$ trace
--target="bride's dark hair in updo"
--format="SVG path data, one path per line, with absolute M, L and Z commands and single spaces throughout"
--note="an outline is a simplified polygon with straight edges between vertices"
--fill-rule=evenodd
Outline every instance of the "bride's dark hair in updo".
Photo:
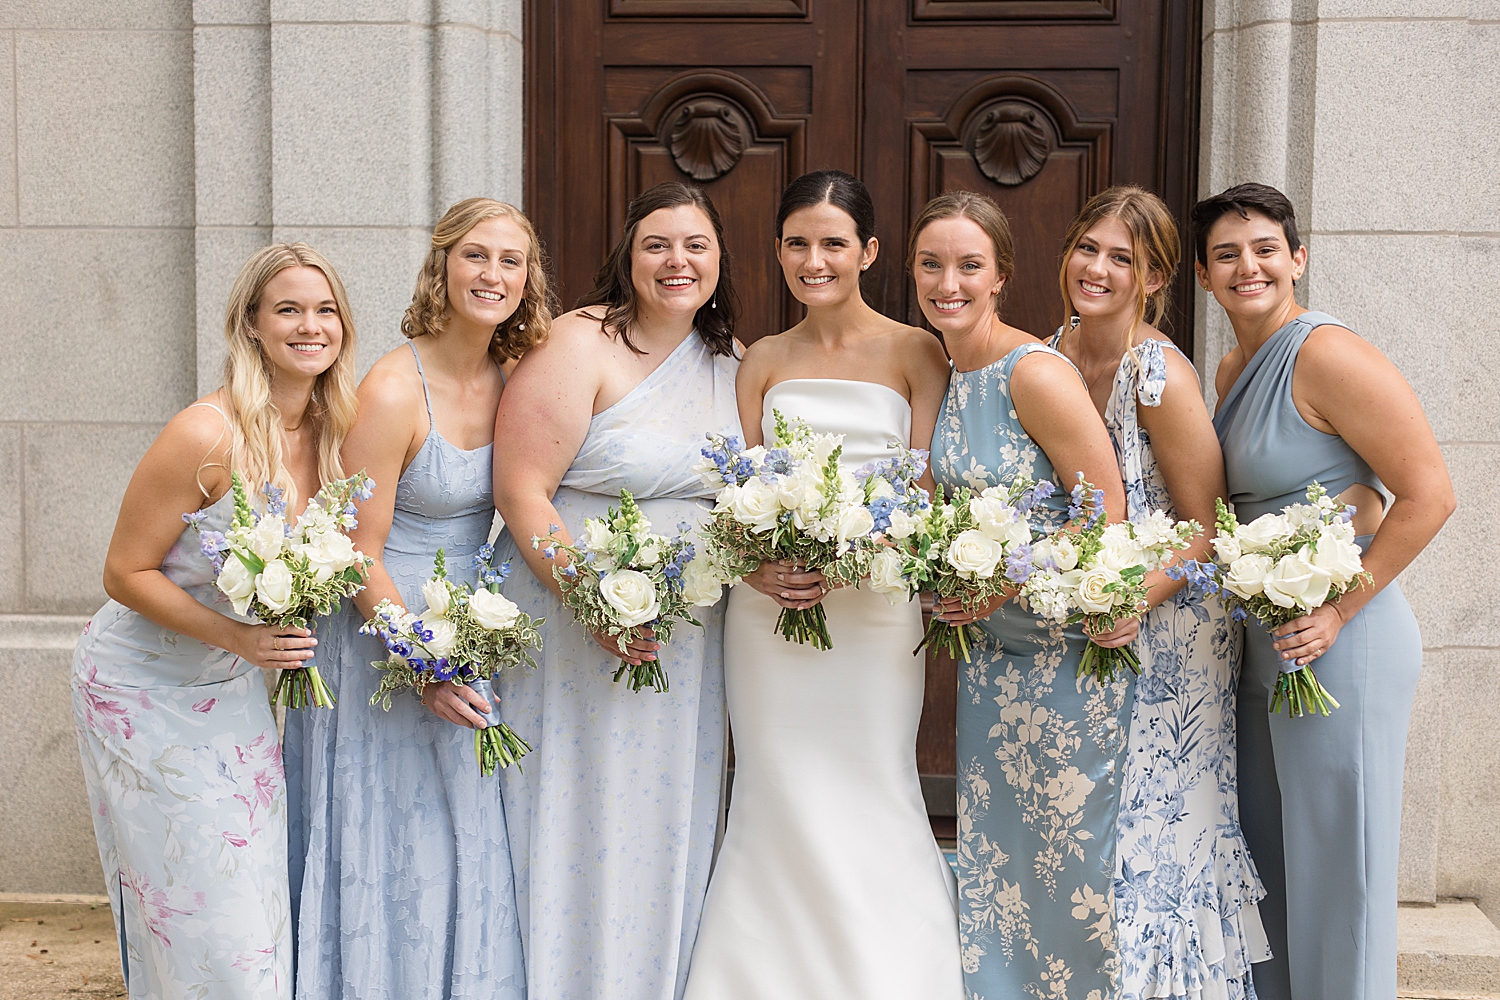
M 603 315 L 589 317 L 601 322 L 605 333 L 616 336 L 634 353 L 642 353 L 629 338 L 629 327 L 636 320 L 639 306 L 633 282 L 632 251 L 640 223 L 654 211 L 687 205 L 696 206 L 708 217 L 720 252 L 718 283 L 709 300 L 695 313 L 695 326 L 701 338 L 714 355 L 735 356 L 734 329 L 738 312 L 738 300 L 731 278 L 731 256 L 725 243 L 722 222 L 714 204 L 700 188 L 679 182 L 663 182 L 648 189 L 629 202 L 623 232 L 596 275 L 594 288 L 578 302 L 579 309 L 603 305 Z
M 828 203 L 844 211 L 854 221 L 857 235 L 863 249 L 875 235 L 875 214 L 873 202 L 865 185 L 852 175 L 838 170 L 821 170 L 802 175 L 792 182 L 783 192 L 776 218 L 776 234 L 778 240 L 782 238 L 784 222 L 794 212 L 802 208 Z

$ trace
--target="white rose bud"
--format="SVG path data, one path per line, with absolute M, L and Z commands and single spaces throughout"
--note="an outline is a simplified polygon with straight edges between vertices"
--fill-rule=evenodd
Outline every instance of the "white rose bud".
M 293 579 L 291 571 L 282 560 L 274 559 L 266 563 L 263 571 L 255 578 L 255 590 L 261 600 L 271 612 L 279 613 L 287 609 L 291 603 L 293 587 Z
M 649 567 L 657 564 L 661 558 L 660 548 L 657 540 L 651 539 L 637 549 L 636 561 L 640 565 Z
M 440 658 L 446 657 L 451 653 L 456 641 L 456 626 L 450 620 L 425 613 L 421 618 L 423 627 L 432 634 L 433 639 L 421 643 L 432 656 Z
M 1263 593 L 1265 579 L 1274 564 L 1270 556 L 1259 553 L 1250 553 L 1236 558 L 1229 566 L 1224 577 L 1224 587 L 1234 594 L 1247 600 Z
M 614 535 L 607 522 L 601 519 L 586 519 L 583 534 L 583 547 L 587 550 L 596 553 L 603 553 L 608 551 L 614 539 Z
M 482 628 L 492 631 L 497 631 L 510 627 L 519 616 L 520 612 L 517 605 L 501 594 L 492 592 L 486 589 L 480 589 L 471 596 L 469 604 L 469 613 L 472 620 Z
M 1213 538 L 1212 542 L 1216 555 L 1217 561 L 1225 565 L 1231 564 L 1238 560 L 1244 554 L 1241 542 L 1234 534 L 1218 534 Z
M 946 553 L 946 558 L 961 578 L 970 579 L 975 578 L 988 579 L 993 576 L 996 567 L 1004 553 L 1001 544 L 975 529 L 967 529 L 953 539 Z
M 921 527 L 922 521 L 920 517 L 908 513 L 897 508 L 890 513 L 890 524 L 885 533 L 890 538 L 899 540 L 909 537 Z
M 766 531 L 775 526 L 780 509 L 777 500 L 777 492 L 774 487 L 758 478 L 753 478 L 734 490 L 729 499 L 729 507 L 737 521 L 749 525 L 756 531 Z
M 655 586 L 649 576 L 633 570 L 617 570 L 606 575 L 600 582 L 601 596 L 616 613 L 616 621 L 627 627 L 633 627 L 654 620 L 659 615 L 659 600 Z
M 247 546 L 257 557 L 268 562 L 278 556 L 285 546 L 285 522 L 281 517 L 263 517 L 253 528 L 245 532 L 245 541 Z
M 876 553 L 872 559 L 870 569 L 870 581 L 871 589 L 886 596 L 892 605 L 899 605 L 909 600 L 907 583 L 902 574 L 903 561 L 899 553 L 893 549 L 885 548 Z
M 845 542 L 868 535 L 873 529 L 874 520 L 868 509 L 862 505 L 850 505 L 840 512 L 837 530 L 837 539 L 841 542 Z
M 1278 539 L 1291 533 L 1285 517 L 1278 513 L 1268 513 L 1237 529 L 1235 535 L 1240 541 L 1243 551 L 1248 552 L 1264 552 Z
M 428 580 L 422 584 L 422 595 L 428 606 L 427 616 L 442 618 L 447 616 L 451 603 L 451 595 L 447 583 L 441 580 Z
M 1077 599 L 1080 609 L 1087 613 L 1105 613 L 1115 607 L 1118 594 L 1105 590 L 1110 585 L 1117 582 L 1121 579 L 1119 572 L 1111 568 L 1101 565 L 1086 571 L 1078 581 L 1077 592 Z
M 217 586 L 230 600 L 237 614 L 244 615 L 255 593 L 255 581 L 250 572 L 236 556 L 230 554 L 226 558 L 217 579 Z
M 722 598 L 724 582 L 716 572 L 712 563 L 706 557 L 700 556 L 690 561 L 683 569 L 681 581 L 683 598 L 693 606 L 704 607 L 714 605 Z

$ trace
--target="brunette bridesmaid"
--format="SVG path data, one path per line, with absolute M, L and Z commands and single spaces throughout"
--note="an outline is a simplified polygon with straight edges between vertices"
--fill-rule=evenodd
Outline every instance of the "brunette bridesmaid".
M 1205 600 L 1159 571 L 1148 576 L 1150 612 L 1142 619 L 1137 647 L 1144 674 L 1137 680 L 1117 835 L 1119 870 L 1115 884 L 1121 960 L 1121 996 L 1127 1000 L 1174 997 L 1239 1000 L 1247 995 L 1251 964 L 1270 957 L 1256 905 L 1263 893 L 1241 831 L 1236 787 L 1235 690 L 1243 631 L 1215 600 Z M 1131 520 L 1157 510 L 1208 526 L 1182 558 L 1210 558 L 1216 498 L 1226 493 L 1221 452 L 1192 363 L 1154 326 L 1165 313 L 1170 281 L 1181 257 L 1177 226 L 1160 198 L 1137 187 L 1110 187 L 1089 201 L 1066 234 L 1059 278 L 1066 322 L 1051 343 L 1078 366 L 1114 443 Z
M 493 521 L 491 439 L 507 368 L 548 333 L 548 289 L 539 245 L 528 219 L 512 205 L 475 197 L 453 205 L 437 223 L 401 330 L 409 340 L 377 361 L 359 387 L 360 412 L 343 451 L 347 465 L 366 470 L 383 487 L 361 512 L 353 541 L 376 561 L 352 609 L 328 622 L 333 670 L 323 670 L 338 699 L 334 708 L 289 712 L 286 744 L 293 817 L 291 841 L 298 935 L 298 998 L 524 998 L 525 984 L 505 814 L 498 778 L 479 774 L 471 733 L 486 705 L 470 687 L 439 684 L 393 699 L 389 712 L 369 703 L 381 677 L 371 664 L 388 655 L 379 641 L 357 631 L 382 598 L 419 612 L 436 551 L 443 547 L 451 578 L 473 580 L 472 556 L 486 542 Z
M 1414 392 L 1384 354 L 1331 316 L 1298 306 L 1293 290 L 1309 254 L 1298 238 L 1292 205 L 1280 191 L 1262 184 L 1242 184 L 1200 203 L 1193 209 L 1197 277 L 1227 313 L 1238 342 L 1217 369 L 1219 407 L 1214 422 L 1224 453 L 1229 494 L 1241 523 L 1300 501 L 1313 480 L 1357 509 L 1353 523 L 1372 582 L 1281 627 L 1272 635 L 1250 622 L 1239 694 L 1239 768 L 1244 830 L 1268 892 L 1260 907 L 1276 958 L 1253 969 L 1256 992 L 1264 1000 L 1386 1000 L 1396 994 L 1396 887 L 1404 750 L 1423 649 L 1416 622 L 1394 579 L 1428 544 L 1454 509 L 1455 498 L 1439 447 Z M 1340 705 L 1329 717 L 1268 714 L 1268 700 L 1279 673 L 1309 665 Z
M 263 506 L 265 484 L 280 489 L 288 518 L 295 519 L 325 482 L 343 476 L 339 450 L 354 418 L 354 330 L 345 291 L 331 263 L 304 243 L 282 243 L 254 252 L 234 283 L 224 321 L 228 349 L 222 386 L 175 416 L 145 455 L 128 486 L 105 563 L 104 586 L 111 599 L 90 621 L 75 651 L 72 682 L 75 720 L 100 854 L 115 920 L 126 987 L 133 997 L 221 997 L 236 1000 L 284 1000 L 292 995 L 292 936 L 288 913 L 285 785 L 278 735 L 261 669 L 298 669 L 313 656 L 317 641 L 307 629 L 275 629 L 237 616 L 217 586 L 210 533 L 228 531 L 233 513 L 231 474 L 237 472 Z M 186 512 L 197 512 L 198 530 L 183 527 Z

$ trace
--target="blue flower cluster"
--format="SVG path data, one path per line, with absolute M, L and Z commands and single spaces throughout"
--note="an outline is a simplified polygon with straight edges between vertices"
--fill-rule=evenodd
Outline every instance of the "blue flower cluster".
M 1185 560 L 1165 568 L 1164 573 L 1172 580 L 1186 580 L 1189 588 L 1196 593 L 1205 596 L 1217 595 L 1223 590 L 1218 567 L 1212 562 L 1196 560 Z M 1227 602 L 1232 620 L 1243 623 L 1248 617 L 1248 611 L 1238 602 Z
M 1029 513 L 1036 503 L 1042 502 L 1055 494 L 1056 488 L 1050 480 L 1042 480 L 1035 483 L 1020 493 L 1012 505 L 1018 511 L 1023 514 Z
M 462 664 L 452 662 L 446 657 L 431 659 L 416 655 L 416 648 L 400 636 L 400 626 L 396 618 L 398 611 L 381 611 L 377 619 L 360 627 L 359 633 L 379 638 L 389 653 L 402 659 L 415 671 L 432 674 L 437 680 L 448 681 L 461 669 Z M 410 629 L 420 641 L 429 642 L 433 640 L 433 632 L 426 628 L 421 619 L 411 622 Z
M 674 591 L 681 592 L 683 588 L 682 576 L 684 568 L 697 555 L 694 547 L 690 542 L 681 546 L 676 555 L 664 568 L 664 575 Z M 679 529 L 686 527 L 685 523 L 679 525 Z
M 1078 483 L 1071 491 L 1071 502 L 1067 512 L 1070 521 L 1088 513 L 1088 519 L 1082 527 L 1083 532 L 1094 528 L 1105 516 L 1105 499 L 1103 490 L 1087 486 L 1082 472 L 1078 472 Z
M 487 543 L 480 547 L 472 558 L 472 564 L 478 574 L 478 583 L 485 588 L 502 585 L 508 578 L 511 572 L 511 566 L 508 560 L 496 568 L 491 564 L 495 554 L 494 545 Z
M 263 486 L 263 492 L 267 498 L 266 509 L 266 515 L 276 517 L 284 517 L 286 513 L 286 504 L 284 498 L 284 490 L 268 482 Z
M 711 444 L 701 449 L 701 454 L 714 463 L 721 477 L 727 482 L 736 485 L 741 485 L 756 474 L 754 463 L 742 454 L 742 443 L 739 437 L 734 435 L 721 439 L 710 433 L 706 435 Z M 715 442 L 721 440 L 721 445 Z

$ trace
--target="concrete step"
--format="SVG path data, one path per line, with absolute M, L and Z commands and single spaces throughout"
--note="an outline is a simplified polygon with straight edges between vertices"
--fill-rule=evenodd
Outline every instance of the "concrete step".
M 1500 931 L 1471 900 L 1439 900 L 1436 905 L 1404 904 L 1398 909 L 1398 991 L 1401 997 L 1428 1000 L 1490 1000 L 1500 997 Z

